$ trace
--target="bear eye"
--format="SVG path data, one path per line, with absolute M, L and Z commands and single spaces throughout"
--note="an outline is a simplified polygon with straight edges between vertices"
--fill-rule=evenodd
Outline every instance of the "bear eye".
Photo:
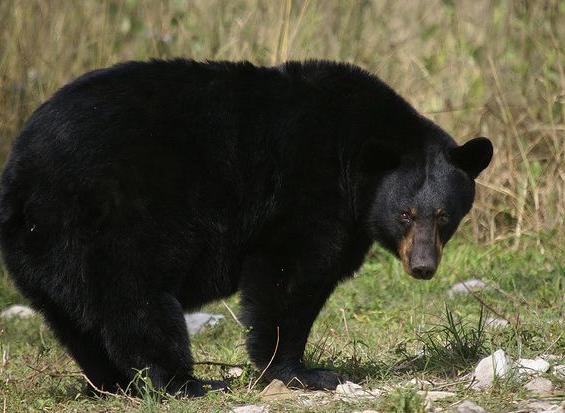
M 400 221 L 406 224 L 410 224 L 412 221 L 412 217 L 410 213 L 406 211 L 405 211 L 400 214 Z
M 438 213 L 437 217 L 437 221 L 439 225 L 445 225 L 449 221 L 449 217 L 446 213 L 442 211 L 443 212 Z

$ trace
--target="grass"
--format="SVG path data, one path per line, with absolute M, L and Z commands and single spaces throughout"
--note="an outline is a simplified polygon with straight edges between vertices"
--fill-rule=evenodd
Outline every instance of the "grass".
M 501 347 L 514 358 L 551 354 L 559 357 L 554 363 L 564 363 L 565 201 L 565 71 L 564 67 L 565 3 L 559 0 L 519 1 L 378 0 L 235 0 L 103 1 L 1 0 L 0 9 L 0 166 L 5 162 L 10 145 L 30 113 L 62 85 L 86 71 L 130 59 L 185 57 L 197 59 L 249 60 L 257 64 L 274 65 L 288 59 L 322 58 L 354 62 L 377 74 L 461 142 L 481 134 L 494 140 L 495 161 L 479 179 L 475 207 L 448 248 L 439 274 L 430 282 L 417 282 L 404 274 L 399 264 L 376 247 L 357 277 L 339 287 L 316 322 L 305 356 L 310 365 L 332 367 L 365 385 L 384 389 L 380 400 L 351 403 L 338 400 L 320 407 L 304 407 L 295 400 L 271 404 L 271 411 L 349 411 L 370 408 L 395 412 L 419 412 L 425 409 L 423 400 L 407 382 L 415 377 L 456 393 L 456 398 L 435 404 L 446 406 L 469 397 L 491 412 L 518 410 L 515 403 L 528 397 L 518 377 L 503 378 L 488 392 L 469 391 L 466 376 L 479 358 Z M 259 402 L 260 383 L 250 390 L 260 373 L 249 364 L 243 346 L 245 334 L 222 304 L 215 302 L 206 309 L 226 315 L 225 322 L 192 340 L 196 360 L 242 365 L 244 374 L 233 381 L 231 394 L 214 393 L 197 400 L 174 399 L 152 390 L 141 373 L 136 382 L 146 390 L 138 400 L 125 397 L 88 398 L 85 394 L 85 380 L 40 319 L 0 321 L 0 406 L 5 412 L 40 411 L 66 412 L 101 411 L 227 411 L 235 405 Z M 476 277 L 488 282 L 490 288 L 472 295 L 449 297 L 445 293 L 454 282 Z M 3 271 L 0 275 L 0 309 L 24 301 Z M 221 378 L 229 368 L 201 363 L 196 368 L 202 377 Z M 484 319 L 493 315 L 509 320 L 509 328 L 495 329 L 485 326 Z M 560 390 L 565 386 L 554 374 L 547 375 Z M 238 305 L 236 296 L 226 302 L 237 314 Z
M 472 371 L 479 358 L 501 347 L 514 359 L 551 354 L 559 357 L 552 364 L 565 363 L 565 305 L 563 301 L 565 274 L 560 247 L 556 245 L 541 254 L 534 247 L 514 252 L 504 243 L 491 246 L 473 245 L 459 236 L 448 246 L 440 271 L 431 282 L 419 282 L 404 274 L 400 264 L 376 247 L 356 278 L 342 284 L 327 304 L 315 325 L 306 353 L 307 364 L 334 368 L 368 387 L 383 389 L 384 395 L 376 401 L 334 402 L 324 406 L 308 408 L 300 404 L 299 399 L 271 403 L 271 412 L 316 411 L 348 411 L 373 408 L 396 412 L 423 412 L 423 402 L 408 383 L 413 378 L 456 393 L 456 397 L 435 405 L 447 405 L 468 398 L 476 401 L 491 412 L 505 412 L 516 408 L 515 402 L 529 398 L 519 377 L 500 379 L 492 389 L 480 392 L 470 390 L 467 374 Z M 231 380 L 232 393 L 214 393 L 197 400 L 177 399 L 161 395 L 148 386 L 139 400 L 120 397 L 91 398 L 85 395 L 85 381 L 74 364 L 39 318 L 1 321 L 0 351 L 2 355 L 0 392 L 9 412 L 25 411 L 29 408 L 55 412 L 94 411 L 118 412 L 123 411 L 227 411 L 233 406 L 250 403 L 261 403 L 259 393 L 266 383 L 260 382 L 250 391 L 250 383 L 255 383 L 260 373 L 250 365 L 243 346 L 246 334 L 221 303 L 214 303 L 206 309 L 226 316 L 224 322 L 193 338 L 193 351 L 198 362 L 218 362 L 243 366 L 242 377 Z M 475 277 L 490 281 L 491 288 L 470 295 L 448 297 L 447 291 L 453 283 Z M 25 301 L 14 292 L 6 275 L 1 276 L 0 307 Z M 228 367 L 199 363 L 196 368 L 201 377 L 219 379 L 227 375 Z M 493 314 L 485 305 L 511 322 L 507 328 L 488 328 L 483 320 Z M 547 374 L 558 389 L 565 391 L 565 383 L 552 374 Z M 236 296 L 226 302 L 237 315 L 238 303 Z M 137 385 L 143 387 L 145 379 L 140 375 Z
M 487 355 L 485 344 L 486 329 L 484 314 L 484 306 L 480 307 L 478 319 L 476 323 L 476 327 L 468 325 L 456 317 L 446 304 L 445 311 L 445 321 L 424 332 L 419 338 L 422 343 L 425 350 L 424 356 L 420 362 L 423 363 L 425 368 L 434 369 L 440 371 L 447 371 L 451 369 L 454 375 L 463 370 Z

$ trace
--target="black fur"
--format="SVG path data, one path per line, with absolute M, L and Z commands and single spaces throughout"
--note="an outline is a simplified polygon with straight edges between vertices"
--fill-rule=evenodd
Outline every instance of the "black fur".
M 96 386 L 108 390 L 125 387 L 136 369 L 147 368 L 154 384 L 173 393 L 202 394 L 202 383 L 193 377 L 189 341 L 182 313 L 240 290 L 244 321 L 249 325 L 248 348 L 252 361 L 262 370 L 279 347 L 265 376 L 317 388 L 334 388 L 341 378 L 329 370 L 307 370 L 301 360 L 311 325 L 335 286 L 359 268 L 371 243 L 376 240 L 395 253 L 407 228 L 397 219 L 403 210 L 417 204 L 421 211 L 442 208 L 449 212 L 451 222 L 442 229 L 442 242 L 449 240 L 462 216 L 472 207 L 475 175 L 491 160 L 488 154 L 475 165 L 445 132 L 421 115 L 381 81 L 355 66 L 328 62 L 292 62 L 270 68 L 241 63 L 176 60 L 126 63 L 85 74 L 57 92 L 32 115 L 14 145 L 2 177 L 0 197 L 0 246 L 8 269 L 20 289 L 43 314 L 60 339 Z M 486 150 L 472 144 L 472 156 Z

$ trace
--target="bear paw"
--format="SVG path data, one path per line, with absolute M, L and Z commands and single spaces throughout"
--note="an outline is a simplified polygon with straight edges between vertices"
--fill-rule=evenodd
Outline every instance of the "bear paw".
M 274 374 L 270 375 L 272 379 L 278 379 L 284 382 L 290 387 L 299 387 L 314 390 L 334 390 L 340 384 L 346 382 L 346 377 L 332 370 L 320 368 L 307 369 L 306 367 L 283 372 L 283 374 Z

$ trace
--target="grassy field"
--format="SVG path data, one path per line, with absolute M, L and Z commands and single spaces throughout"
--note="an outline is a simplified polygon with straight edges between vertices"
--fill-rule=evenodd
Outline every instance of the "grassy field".
M 271 411 L 292 411 L 345 412 L 367 408 L 398 412 L 423 412 L 423 403 L 407 382 L 414 377 L 433 383 L 434 387 L 454 392 L 456 396 L 435 405 L 447 407 L 463 399 L 472 399 L 491 412 L 506 412 L 515 410 L 529 398 L 520 378 L 511 376 L 497 382 L 491 389 L 481 392 L 469 390 L 470 379 L 464 375 L 472 371 L 478 359 L 499 348 L 504 349 L 513 359 L 551 354 L 559 357 L 551 363 L 562 364 L 565 360 L 564 316 L 565 308 L 563 299 L 565 266 L 562 247 L 549 248 L 541 255 L 535 247 L 512 253 L 504 243 L 492 246 L 475 246 L 460 237 L 448 246 L 440 272 L 430 282 L 418 282 L 404 274 L 400 264 L 379 249 L 374 251 L 358 276 L 340 286 L 317 321 L 307 349 L 308 364 L 332 367 L 348 375 L 351 380 L 373 388 L 384 389 L 385 396 L 375 401 L 335 402 L 317 407 L 305 407 L 299 398 L 271 404 Z M 108 411 L 165 411 L 178 412 L 227 411 L 236 404 L 261 403 L 258 395 L 266 383 L 255 383 L 260 373 L 249 364 L 243 345 L 245 334 L 223 305 L 219 303 L 209 306 L 207 310 L 226 315 L 224 322 L 195 337 L 192 344 L 196 360 L 241 365 L 245 371 L 242 376 L 231 381 L 232 393 L 213 394 L 198 400 L 166 398 L 160 402 L 158 393 L 147 392 L 146 397 L 132 400 L 116 397 L 93 399 L 84 394 L 85 382 L 75 364 L 69 359 L 40 319 L 11 320 L 2 324 L 1 338 L 2 364 L 0 368 L 0 390 L 8 412 L 39 410 L 58 412 Z M 448 298 L 447 291 L 453 283 L 475 277 L 485 280 L 490 288 L 475 294 Z M 11 287 L 6 276 L 1 275 L 0 308 L 22 300 Z M 503 317 L 511 323 L 507 328 L 483 328 L 478 324 L 483 304 L 486 317 Z M 226 376 L 227 368 L 200 364 L 197 369 L 201 376 L 219 379 Z M 565 390 L 565 381 L 552 374 L 546 374 L 558 389 Z M 463 332 L 462 346 L 457 345 L 452 329 Z M 450 325 L 446 318 L 446 307 L 454 316 L 456 325 Z M 226 303 L 237 314 L 237 301 L 235 297 Z M 478 341 L 471 338 L 474 333 L 480 333 Z M 423 357 L 410 361 L 423 351 Z
M 391 1 L 274 0 L 110 1 L 1 0 L 0 5 L 0 166 L 5 160 L 11 143 L 29 114 L 56 89 L 85 71 L 130 59 L 185 57 L 197 59 L 247 60 L 268 66 L 289 59 L 323 58 L 355 62 L 379 76 L 460 141 L 481 135 L 491 138 L 495 146 L 495 161 L 479 179 L 476 206 L 446 250 L 439 274 L 430 282 L 418 282 L 403 274 L 400 264 L 376 247 L 358 276 L 338 288 L 316 323 L 307 350 L 308 364 L 334 367 L 355 381 L 384 391 L 378 400 L 359 402 L 336 401 L 322 406 L 305 406 L 298 398 L 270 404 L 270 411 L 351 411 L 366 408 L 397 412 L 423 412 L 423 401 L 406 382 L 415 377 L 432 382 L 435 389 L 454 391 L 456 396 L 434 404 L 445 408 L 468 397 L 492 412 L 516 411 L 532 396 L 524 390 L 522 379 L 513 375 L 497 382 L 491 389 L 479 392 L 470 390 L 468 376 L 478 359 L 501 347 L 513 358 L 554 354 L 553 365 L 565 362 L 565 115 L 565 2 L 557 0 L 535 1 L 449 1 L 429 0 Z M 245 374 L 231 382 L 232 392 L 193 400 L 172 399 L 148 390 L 143 398 L 108 397 L 96 400 L 85 395 L 85 380 L 39 318 L 0 321 L 0 406 L 5 412 L 36 411 L 227 411 L 238 404 L 263 403 L 258 396 L 265 383 L 255 383 L 260 373 L 249 364 L 243 346 L 245 334 L 221 302 L 206 309 L 226 315 L 224 322 L 194 339 L 195 360 L 242 365 Z M 490 288 L 475 294 L 448 298 L 447 291 L 454 282 L 480 277 Z M 11 284 L 0 263 L 0 310 L 14 303 L 26 303 Z M 487 328 L 479 322 L 481 313 L 509 320 L 508 328 Z M 201 376 L 219 378 L 226 374 L 227 368 L 202 363 L 197 369 Z M 564 381 L 554 374 L 547 374 L 557 390 L 551 401 L 563 400 Z M 237 314 L 237 296 L 226 302 Z

